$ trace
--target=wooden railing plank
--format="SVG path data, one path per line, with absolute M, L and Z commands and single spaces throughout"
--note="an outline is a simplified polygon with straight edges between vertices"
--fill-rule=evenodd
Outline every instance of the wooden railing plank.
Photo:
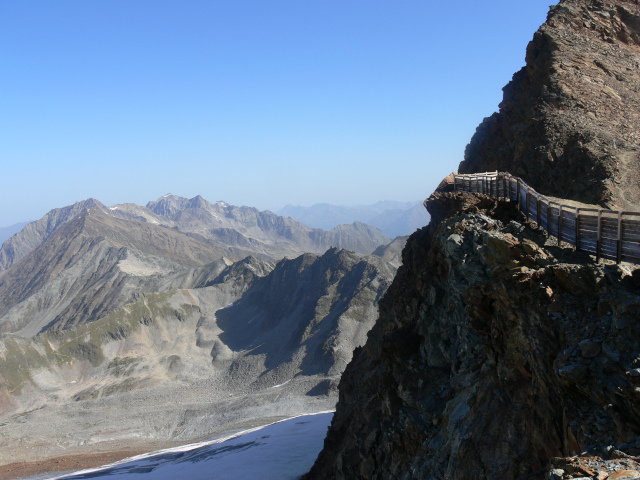
M 618 228 L 617 255 L 617 263 L 620 263 L 622 259 L 622 213 L 620 210 L 618 213 Z
M 624 231 L 627 232 L 633 232 L 635 233 L 640 232 L 640 222 L 631 221 L 627 220 L 623 220 L 622 222 Z
M 640 256 L 640 244 L 635 243 L 623 242 L 622 243 L 622 254 L 625 255 L 636 255 Z
M 580 225 L 583 226 L 587 226 L 591 227 L 596 228 L 598 224 L 597 215 L 593 216 L 588 215 L 590 216 L 584 215 L 581 210 L 580 221 Z
M 623 240 L 626 241 L 633 241 L 640 242 L 640 233 L 631 233 L 625 230 Z

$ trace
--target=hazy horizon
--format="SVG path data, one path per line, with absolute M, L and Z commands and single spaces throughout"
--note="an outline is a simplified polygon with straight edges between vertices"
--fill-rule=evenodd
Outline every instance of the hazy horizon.
M 4 2 L 0 8 L 4 21 L 0 42 L 6 72 L 0 81 L 4 93 L 0 123 L 4 133 L 2 142 L 4 183 L 0 196 L 0 226 L 42 217 L 47 211 L 93 197 L 108 205 L 123 203 L 144 204 L 169 192 L 188 198 L 201 194 L 205 199 L 275 211 L 287 205 L 370 205 L 382 199 L 409 202 L 428 196 L 442 178 L 457 168 L 475 128 L 498 108 L 503 87 L 524 64 L 526 46 L 545 19 L 550 2 L 464 1 L 452 6 L 421 2 L 325 2 L 318 4 L 281 1 L 195 2 L 108 1 Z
M 290 204 L 284 205 L 276 209 L 258 209 L 262 211 L 269 210 L 277 214 L 280 211 L 288 207 L 310 209 L 310 208 L 322 205 L 329 205 L 342 208 L 349 208 L 368 207 L 382 203 L 397 203 L 409 205 L 409 204 L 414 205 L 421 202 L 421 200 L 407 201 L 398 201 L 389 199 L 385 199 L 369 204 L 346 205 L 330 204 L 326 202 L 321 202 L 311 205 L 294 205 Z M 0 225 L 0 230 L 7 229 L 19 225 L 25 225 L 33 221 L 39 220 L 43 216 L 51 210 L 59 208 L 63 208 L 70 205 L 61 205 L 53 206 L 38 218 L 27 219 L 7 225 Z M 139 205 L 145 206 L 151 201 L 157 200 L 163 197 L 162 195 L 156 199 L 152 199 Z M 202 196 L 206 200 L 212 203 L 216 201 L 224 201 L 224 199 L 213 200 Z M 236 206 L 242 206 L 258 208 L 251 205 L 233 205 Z M 118 204 L 104 204 L 109 208 Z M 79 199 L 78 202 L 88 200 L 88 198 L 83 199 Z M 119 204 L 127 203 L 135 203 L 133 202 L 120 202 Z M 100 199 L 95 199 L 103 203 Z M 2 242 L 0 241 L 0 246 Z

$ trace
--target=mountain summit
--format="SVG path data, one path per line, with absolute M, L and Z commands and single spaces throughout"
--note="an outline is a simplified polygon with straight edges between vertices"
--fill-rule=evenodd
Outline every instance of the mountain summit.
M 526 66 L 514 75 L 512 81 L 503 89 L 504 97 L 499 110 L 481 123 L 466 149 L 464 159 L 459 168 L 460 173 L 468 173 L 501 170 L 520 176 L 533 188 L 541 193 L 615 209 L 637 210 L 640 200 L 640 99 L 640 6 L 636 0 L 564 0 L 551 8 L 546 22 L 535 34 L 527 49 Z

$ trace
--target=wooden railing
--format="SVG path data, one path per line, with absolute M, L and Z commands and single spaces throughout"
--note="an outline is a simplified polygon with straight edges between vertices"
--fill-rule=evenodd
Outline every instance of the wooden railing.
M 601 257 L 619 262 L 624 261 L 640 265 L 640 212 L 617 211 L 594 208 L 575 207 L 551 200 L 535 191 L 522 180 L 507 173 L 485 173 L 454 176 L 454 190 L 482 193 L 498 198 L 503 198 L 518 202 L 519 209 L 526 214 L 527 218 L 534 221 L 551 235 L 561 241 L 573 245 L 578 249 L 595 255 L 597 262 Z

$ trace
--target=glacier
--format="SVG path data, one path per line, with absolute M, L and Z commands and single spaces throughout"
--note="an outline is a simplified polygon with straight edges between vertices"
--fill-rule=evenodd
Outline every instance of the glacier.
M 276 479 L 280 480 L 297 479 L 310 469 L 323 446 L 324 439 L 333 415 L 332 411 L 298 416 L 265 426 L 240 432 L 231 437 L 182 446 L 129 458 L 106 466 L 55 476 L 39 475 L 31 479 L 66 480 L 92 479 L 106 477 L 110 480 L 173 480 L 177 479 L 204 480 Z

